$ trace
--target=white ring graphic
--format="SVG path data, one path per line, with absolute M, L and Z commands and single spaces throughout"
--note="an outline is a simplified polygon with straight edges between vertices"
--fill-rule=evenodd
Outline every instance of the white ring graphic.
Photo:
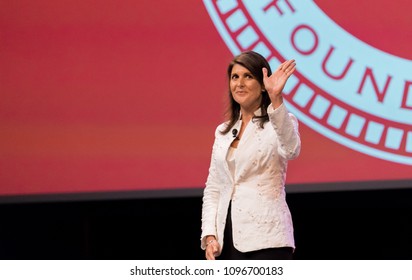
M 383 52 L 359 40 L 338 26 L 312 1 L 228 0 L 204 0 L 205 5 L 215 25 L 226 44 L 234 55 L 249 49 L 255 50 L 267 58 L 272 68 L 276 67 L 287 58 L 295 58 L 299 64 L 298 72 L 292 76 L 284 90 L 285 99 L 291 111 L 303 122 L 314 130 L 343 145 L 363 153 L 389 161 L 412 165 L 412 61 Z

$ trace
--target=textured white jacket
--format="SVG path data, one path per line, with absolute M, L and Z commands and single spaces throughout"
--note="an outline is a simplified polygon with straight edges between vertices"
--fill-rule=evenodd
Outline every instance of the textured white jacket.
M 220 133 L 225 127 L 225 123 L 219 125 L 216 130 L 209 172 L 203 197 L 202 216 L 201 248 L 205 249 L 206 235 L 214 235 L 223 250 L 224 229 L 230 200 L 232 200 L 232 214 L 233 239 L 235 248 L 242 252 L 246 252 L 266 248 L 287 246 L 295 248 L 292 219 L 285 198 L 285 183 L 288 160 L 296 158 L 299 154 L 301 145 L 298 129 L 298 120 L 289 112 L 283 103 L 281 106 L 274 110 L 271 104 L 268 108 L 268 113 L 270 121 L 266 123 L 263 129 L 259 127 L 259 123 L 252 120 L 246 127 L 240 140 L 235 154 L 236 170 L 233 178 L 230 172 L 226 159 L 227 152 L 234 138 L 231 132 L 224 135 Z M 240 118 L 233 128 L 240 130 L 241 122 Z M 261 115 L 260 108 L 254 115 Z

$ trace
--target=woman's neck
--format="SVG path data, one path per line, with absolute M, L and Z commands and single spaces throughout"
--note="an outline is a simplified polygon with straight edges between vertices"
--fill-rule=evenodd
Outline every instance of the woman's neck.
M 248 123 L 254 116 L 254 114 L 257 109 L 258 108 L 250 110 L 242 109 L 241 108 L 242 122 L 244 123 Z

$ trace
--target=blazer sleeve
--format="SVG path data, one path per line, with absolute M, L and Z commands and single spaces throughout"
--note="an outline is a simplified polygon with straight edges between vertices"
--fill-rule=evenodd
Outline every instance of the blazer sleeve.
M 216 168 L 216 160 L 217 146 L 221 125 L 215 130 L 215 138 L 212 150 L 211 163 L 210 161 L 209 173 L 207 178 L 206 185 L 203 195 L 202 216 L 202 224 L 201 228 L 202 232 L 201 237 L 201 248 L 205 250 L 206 244 L 205 245 L 207 235 L 214 235 L 217 239 L 216 221 L 218 205 L 220 193 L 220 185 Z
M 299 155 L 301 147 L 301 143 L 300 136 L 298 129 L 298 120 L 293 114 L 289 113 L 284 103 L 276 109 L 274 109 L 271 103 L 268 108 L 268 113 L 270 121 L 277 134 L 278 148 L 278 153 L 284 158 L 288 160 L 294 159 Z

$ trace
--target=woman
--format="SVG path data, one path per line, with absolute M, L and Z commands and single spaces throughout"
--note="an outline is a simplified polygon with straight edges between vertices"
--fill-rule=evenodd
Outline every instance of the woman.
M 286 203 L 284 190 L 288 160 L 296 158 L 300 151 L 300 141 L 297 119 L 287 111 L 282 96 L 282 91 L 288 79 L 293 73 L 296 65 L 294 60 L 285 61 L 272 73 L 269 65 L 265 58 L 256 52 L 248 51 L 236 56 L 228 67 L 230 105 L 228 109 L 228 120 L 218 126 L 216 130 L 209 171 L 203 198 L 201 248 L 205 250 L 206 259 L 212 260 L 218 257 L 225 259 L 291 259 L 295 247 L 293 233 L 293 225 L 289 209 Z

